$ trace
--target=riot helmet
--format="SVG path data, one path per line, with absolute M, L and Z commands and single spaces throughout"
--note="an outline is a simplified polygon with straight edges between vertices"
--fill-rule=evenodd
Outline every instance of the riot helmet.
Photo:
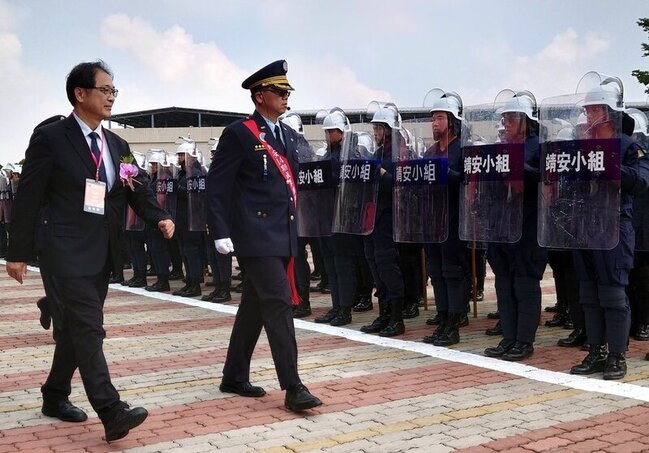
M 287 112 L 282 115 L 278 119 L 288 126 L 300 135 L 304 135 L 304 130 L 302 120 L 300 115 L 296 113 L 292 112 Z

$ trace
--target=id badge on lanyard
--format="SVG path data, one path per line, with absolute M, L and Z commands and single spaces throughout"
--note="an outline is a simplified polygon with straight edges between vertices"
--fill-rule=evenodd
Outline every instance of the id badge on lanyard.
M 91 157 L 93 160 L 97 168 L 95 178 L 94 180 L 87 178 L 86 180 L 84 198 L 84 211 L 92 214 L 103 215 L 105 214 L 105 199 L 107 187 L 106 182 L 99 181 L 99 169 L 103 162 L 102 158 L 103 156 L 104 140 L 102 139 L 101 144 L 102 144 L 99 155 L 97 159 L 91 149 L 89 149 Z

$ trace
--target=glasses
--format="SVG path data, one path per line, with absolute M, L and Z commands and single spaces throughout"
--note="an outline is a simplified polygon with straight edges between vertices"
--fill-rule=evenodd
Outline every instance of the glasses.
M 269 91 L 282 98 L 286 98 L 290 97 L 291 92 L 290 91 L 276 88 L 268 88 L 264 91 Z
M 95 89 L 99 91 L 106 96 L 108 96 L 112 94 L 113 97 L 117 97 L 118 95 L 119 90 L 115 89 L 116 88 L 104 87 L 89 87 L 86 89 Z

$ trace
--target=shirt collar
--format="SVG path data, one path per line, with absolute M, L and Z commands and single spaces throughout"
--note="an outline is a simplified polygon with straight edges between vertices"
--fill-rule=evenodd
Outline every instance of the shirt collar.
M 92 129 L 73 111 L 72 113 L 75 119 L 78 123 L 81 129 L 84 136 L 87 137 L 90 133 L 95 132 L 100 136 L 98 137 L 103 137 L 102 131 L 102 127 L 101 122 L 96 129 Z

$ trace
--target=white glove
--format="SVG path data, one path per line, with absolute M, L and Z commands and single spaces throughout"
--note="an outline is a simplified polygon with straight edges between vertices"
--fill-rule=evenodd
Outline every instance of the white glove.
M 214 241 L 216 250 L 221 254 L 226 254 L 233 253 L 234 251 L 234 247 L 232 242 L 230 238 L 221 238 L 223 239 L 218 239 Z

